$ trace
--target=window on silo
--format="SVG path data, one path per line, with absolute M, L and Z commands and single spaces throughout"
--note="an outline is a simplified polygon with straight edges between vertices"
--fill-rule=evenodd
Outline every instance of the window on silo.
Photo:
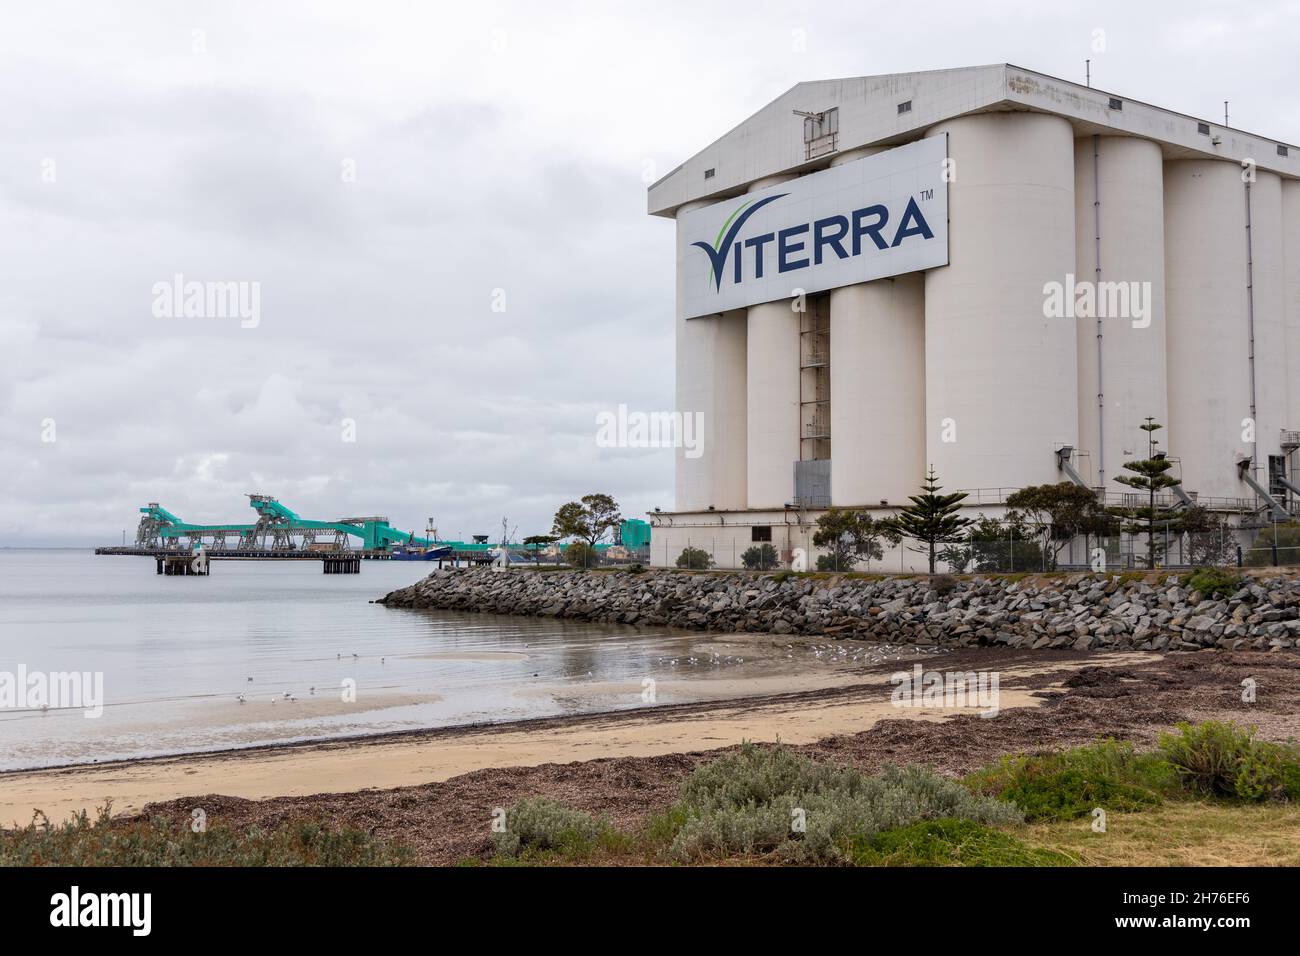
M 912 112 L 912 101 L 908 100 L 900 103 L 897 106 L 897 113 L 900 115 Z
M 1203 122 L 1198 124 L 1198 133 L 1202 135 L 1210 135 L 1210 128 L 1208 124 Z
M 769 526 L 757 527 L 751 527 L 751 541 L 756 543 L 767 542 L 771 542 L 772 538 L 772 528 Z
M 806 159 L 812 159 L 836 151 L 838 136 L 838 108 L 831 108 L 825 111 L 814 113 L 800 113 L 803 117 L 804 126 L 803 130 L 806 149 Z
M 714 177 L 715 173 L 715 168 L 709 168 L 704 171 L 704 179 L 710 179 Z
M 1110 97 L 1108 107 L 1111 110 L 1119 111 L 1123 109 L 1123 102 L 1120 98 Z
M 1279 144 L 1277 147 L 1277 154 L 1282 157 L 1287 157 L 1289 152 L 1287 146 Z

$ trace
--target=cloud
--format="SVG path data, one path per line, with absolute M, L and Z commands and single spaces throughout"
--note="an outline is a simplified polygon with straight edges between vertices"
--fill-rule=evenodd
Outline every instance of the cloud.
M 113 542 L 151 499 L 194 521 L 247 520 L 246 492 L 274 493 L 301 514 L 323 518 L 377 512 L 413 529 L 434 514 L 445 530 L 490 534 L 506 513 L 523 534 L 545 531 L 558 504 L 594 490 L 614 492 L 629 515 L 672 504 L 672 450 L 597 448 L 595 414 L 618 407 L 667 412 L 673 405 L 673 226 L 645 215 L 645 169 L 664 173 L 799 80 L 1009 61 L 1054 74 L 1076 76 L 1090 54 L 1097 85 L 1190 112 L 1213 113 L 1232 95 L 1234 123 L 1295 142 L 1300 111 L 1285 95 L 1293 58 L 1283 29 L 1295 4 L 1255 4 L 1249 18 L 1224 21 L 1215 5 L 1009 4 L 1001 16 L 957 2 L 932 3 L 919 30 L 915 7 L 767 2 L 705 4 L 321 4 L 292 12 L 264 4 L 143 3 L 120 9 L 53 1 L 9 10 L 0 43 L 0 83 L 17 94 L 0 99 L 0 250 L 7 280 L 0 292 L 0 544 Z M 180 272 L 189 280 L 258 282 L 263 319 L 255 330 L 228 319 L 154 319 L 150 288 Z M 1089 51 L 1095 28 L 1105 28 L 1111 53 Z M 1266 79 L 1229 94 L 1221 90 L 1239 75 Z M 45 419 L 56 421 L 57 441 L 41 441 Z M 1189 70 L 1188 53 L 1209 59 Z

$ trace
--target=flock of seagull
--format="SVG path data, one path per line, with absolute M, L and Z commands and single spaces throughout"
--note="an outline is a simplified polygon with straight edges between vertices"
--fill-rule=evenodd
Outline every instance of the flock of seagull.
M 914 647 L 885 649 L 881 646 L 856 643 L 830 642 L 828 643 L 786 644 L 784 658 L 792 661 L 801 652 L 811 657 L 814 661 L 840 664 L 847 663 L 857 663 L 872 665 L 909 658 L 928 649 Z M 680 655 L 676 657 L 659 657 L 657 663 L 671 667 L 704 665 L 715 667 L 744 664 L 746 658 L 732 655 L 723 655 L 715 652 L 705 657 Z M 937 652 L 941 649 L 936 647 L 933 651 Z
M 279 697 L 272 695 L 269 700 L 270 704 L 274 705 L 280 700 L 291 702 L 297 702 L 300 698 L 289 692 L 285 692 Z M 246 693 L 239 693 L 235 699 L 242 705 L 250 699 Z M 309 690 L 309 695 L 315 696 L 317 688 L 313 685 Z M 360 654 L 353 653 L 349 656 L 354 660 L 359 660 Z M 254 676 L 247 676 L 247 683 L 254 682 Z M 343 660 L 345 656 L 340 653 L 336 655 L 336 659 Z M 381 665 L 386 663 L 386 657 L 380 657 Z

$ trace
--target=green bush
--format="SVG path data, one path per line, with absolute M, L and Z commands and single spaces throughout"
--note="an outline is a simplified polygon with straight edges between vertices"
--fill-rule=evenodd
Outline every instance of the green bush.
M 1295 564 L 1300 553 L 1300 523 L 1288 522 L 1276 525 L 1276 542 L 1280 564 Z M 1248 566 L 1255 567 L 1271 566 L 1273 562 L 1274 528 L 1270 527 L 1262 531 L 1245 553 L 1244 563 Z
M 713 559 L 706 550 L 693 547 L 686 547 L 679 555 L 675 563 L 678 568 L 693 570 L 705 570 L 713 566 Z
M 853 864 L 863 866 L 1014 866 L 1019 867 L 1072 866 L 1076 861 L 1064 854 L 1050 849 L 1030 847 L 1011 835 L 968 820 L 943 818 L 918 822 L 906 827 L 884 831 L 869 837 L 855 837 L 850 844 L 849 853 Z
M 192 831 L 189 818 L 175 820 L 162 817 L 112 821 L 110 805 L 103 806 L 93 821 L 83 812 L 55 827 L 40 813 L 25 827 L 0 832 L 0 866 L 111 866 L 115 867 L 208 866 L 390 866 L 410 863 L 410 850 L 353 828 L 333 830 L 311 822 L 292 822 L 271 830 L 254 827 L 242 831 L 216 821 L 201 832 Z
M 805 758 L 781 746 L 763 747 L 748 744 L 695 770 L 682 785 L 679 809 L 683 822 L 671 843 L 670 854 L 681 861 L 741 854 L 775 854 L 781 861 L 803 863 L 851 862 L 852 843 L 884 830 L 906 826 L 921 820 L 948 817 L 990 824 L 1019 823 L 1023 818 L 1013 806 L 975 795 L 958 783 L 921 768 L 891 768 L 874 777 Z
M 1047 752 L 1004 758 L 997 763 L 968 775 L 963 782 L 974 791 L 1014 803 L 1029 820 L 1070 820 L 1086 815 L 1099 806 L 1113 812 L 1133 811 L 1160 804 L 1164 794 L 1176 789 L 1177 781 L 1169 765 L 1158 755 L 1137 753 L 1130 743 L 1107 740 L 1061 752 Z
M 954 591 L 958 585 L 957 579 L 950 575 L 942 574 L 938 574 L 931 577 L 930 581 L 930 585 L 942 599 Z
M 1203 567 L 1192 572 L 1187 579 L 1187 586 L 1205 598 L 1212 598 L 1216 595 L 1226 598 L 1234 593 L 1241 587 L 1243 579 L 1242 575 L 1221 567 Z
M 1230 723 L 1209 721 L 1196 725 L 1179 722 L 1177 734 L 1160 734 L 1159 747 L 1181 779 L 1192 789 L 1205 794 L 1254 802 L 1273 797 L 1288 796 L 1297 772 L 1294 752 L 1278 745 L 1255 739 L 1255 727 L 1242 728 Z
M 595 819 L 588 814 L 546 798 L 521 800 L 506 811 L 504 832 L 493 833 L 492 837 L 498 856 L 512 858 L 551 851 L 556 851 L 565 855 L 576 855 L 589 851 L 598 839 L 610 831 L 605 821 Z
M 564 548 L 563 555 L 565 562 L 573 568 L 591 568 L 600 565 L 600 556 L 596 548 L 585 541 L 573 541 Z
M 742 552 L 741 559 L 744 568 L 752 570 L 769 570 L 778 567 L 780 563 L 778 553 L 771 543 L 763 543 L 759 545 L 754 545 Z

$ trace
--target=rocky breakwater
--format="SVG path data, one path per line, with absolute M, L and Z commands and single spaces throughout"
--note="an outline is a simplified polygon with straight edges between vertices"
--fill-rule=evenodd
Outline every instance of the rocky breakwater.
M 1247 577 L 1207 595 L 1188 586 L 1186 574 L 995 577 L 929 577 L 803 576 L 788 574 L 686 573 L 666 570 L 626 571 L 497 571 L 481 568 L 436 571 L 415 585 L 392 592 L 377 602 L 392 606 L 554 617 L 586 621 L 718 631 L 808 635 L 949 646 L 990 645 L 1040 649 L 1287 649 L 1300 643 L 1300 580 L 1286 573 Z

